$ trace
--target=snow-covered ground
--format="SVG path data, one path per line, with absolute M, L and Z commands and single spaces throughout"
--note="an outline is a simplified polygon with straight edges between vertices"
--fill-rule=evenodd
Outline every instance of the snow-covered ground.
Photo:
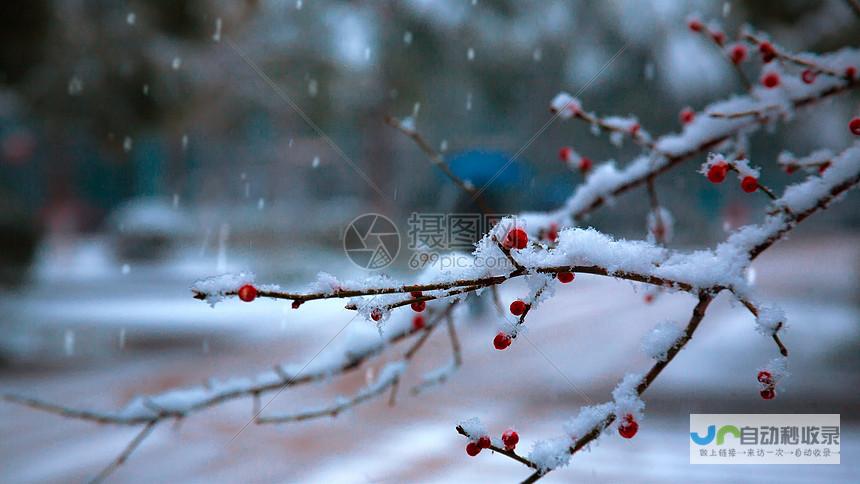
M 606 401 L 612 388 L 626 372 L 644 370 L 650 361 L 640 347 L 641 337 L 659 322 L 686 320 L 695 301 L 687 294 L 663 296 L 649 306 L 629 283 L 582 275 L 529 316 L 527 338 L 502 352 L 491 349 L 495 314 L 491 309 L 460 322 L 465 366 L 449 383 L 415 397 L 402 390 L 394 408 L 383 397 L 336 418 L 276 426 L 244 426 L 251 418 L 251 401 L 231 402 L 194 415 L 176 426 L 162 425 L 113 477 L 113 482 L 383 482 L 516 481 L 528 475 L 525 468 L 507 459 L 485 453 L 470 459 L 453 427 L 464 418 L 477 415 L 496 434 L 513 424 L 520 433 L 523 451 L 535 440 L 559 435 L 562 425 L 581 405 Z M 757 334 L 751 316 L 723 295 L 712 306 L 694 339 L 645 394 L 646 416 L 635 439 L 603 438 L 591 451 L 574 457 L 570 466 L 548 475 L 546 482 L 588 481 L 593 482 L 850 482 L 860 471 L 856 457 L 860 448 L 860 396 L 856 390 L 860 317 L 857 298 L 860 245 L 857 238 L 798 238 L 772 248 L 754 264 L 763 300 L 773 300 L 787 311 L 790 327 L 783 339 L 791 351 L 791 376 L 775 401 L 760 400 L 754 371 L 777 354 L 772 341 Z M 0 298 L 4 324 L 4 354 L 11 364 L 0 373 L 2 390 L 36 396 L 73 406 L 109 409 L 119 407 L 134 395 L 199 383 L 210 376 L 227 377 L 258 373 L 279 362 L 305 363 L 354 316 L 337 301 L 307 303 L 296 312 L 277 302 L 226 302 L 213 309 L 191 298 L 187 287 L 204 266 L 177 272 L 175 266 L 170 273 L 134 268 L 126 274 L 107 277 L 37 277 L 33 287 Z M 843 463 L 837 466 L 693 466 L 688 464 L 689 413 L 841 413 Z M 4 403 L 0 415 L 0 463 L 4 482 L 64 482 L 85 480 L 109 462 L 133 436 L 136 430 L 73 421 Z M 345 378 L 265 397 L 270 412 L 301 409 L 354 391 L 366 381 L 366 371 L 360 370 Z M 408 382 L 450 358 L 446 335 L 438 333 L 428 343 L 407 375 Z M 523 291 L 513 282 L 502 290 L 503 300 L 511 300 Z M 386 360 L 385 356 L 369 365 L 377 371 Z M 346 330 L 369 323 L 355 319 Z

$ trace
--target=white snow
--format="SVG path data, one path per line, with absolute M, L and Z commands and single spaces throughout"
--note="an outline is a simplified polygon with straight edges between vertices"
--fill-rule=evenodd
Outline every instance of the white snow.
M 684 330 L 678 323 L 668 321 L 659 324 L 652 329 L 644 338 L 642 342 L 642 349 L 651 358 L 661 361 L 666 359 L 667 353 L 684 334 Z

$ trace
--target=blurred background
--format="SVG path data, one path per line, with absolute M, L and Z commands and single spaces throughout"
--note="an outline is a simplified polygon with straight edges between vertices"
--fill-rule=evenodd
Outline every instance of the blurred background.
M 408 214 L 474 211 L 455 186 L 434 170 L 410 140 L 383 122 L 386 115 L 413 116 L 419 130 L 459 174 L 482 186 L 549 120 L 548 101 L 561 90 L 578 91 L 586 109 L 607 115 L 635 115 L 653 135 L 680 130 L 678 112 L 741 92 L 743 85 L 715 47 L 687 30 L 685 18 L 693 12 L 720 22 L 730 35 L 747 22 L 791 50 L 821 52 L 858 44 L 860 21 L 845 1 L 487 1 L 178 0 L 164 1 L 31 0 L 0 4 L 0 381 L 4 388 L 84 407 L 117 408 L 132 395 L 199 383 L 204 377 L 252 374 L 278 362 L 308 359 L 351 318 L 338 302 L 310 304 L 295 312 L 278 302 L 209 306 L 191 299 L 188 287 L 196 278 L 249 269 L 261 280 L 299 288 L 322 270 L 347 278 L 365 276 L 342 252 L 341 233 L 348 222 L 365 211 L 386 214 L 405 231 Z M 475 305 L 462 323 L 466 368 L 449 385 L 415 399 L 405 395 L 393 410 L 378 401 L 341 418 L 273 429 L 251 426 L 236 441 L 227 441 L 247 420 L 251 404 L 233 403 L 188 420 L 181 429 L 160 429 L 116 476 L 116 481 L 402 481 L 518 479 L 525 475 L 517 465 L 484 455 L 468 461 L 452 425 L 475 414 L 495 426 L 518 425 L 525 443 L 557 433 L 558 424 L 585 402 L 576 386 L 599 403 L 625 371 L 636 371 L 648 363 L 637 347 L 640 335 L 662 319 L 685 319 L 692 303 L 683 295 L 664 296 L 648 307 L 629 285 L 584 277 L 535 316 L 531 337 L 565 374 L 561 375 L 535 350 L 517 344 L 504 358 L 488 350 L 494 314 Z M 687 464 L 687 415 L 691 412 L 842 412 L 845 451 L 858 451 L 860 212 L 853 193 L 844 202 L 817 216 L 755 264 L 762 294 L 784 305 L 793 324 L 785 342 L 794 350 L 791 389 L 770 405 L 759 401 L 751 374 L 775 354 L 772 344 L 754 334 L 750 317 L 721 298 L 702 333 L 646 398 L 654 414 L 635 442 L 608 441 L 551 479 L 627 480 L 841 480 L 857 475 L 857 462 L 789 470 L 733 468 L 722 474 Z M 0 441 L 0 467 L 12 482 L 68 481 L 93 475 L 119 452 L 131 433 L 43 415 L 3 404 L 1 433 L 22 437 Z M 581 123 L 556 121 L 490 185 L 485 195 L 501 213 L 558 208 L 582 179 L 557 160 L 558 148 L 568 145 L 594 160 L 616 159 L 622 165 L 639 152 L 628 142 L 619 149 Z M 713 246 L 732 227 L 758 220 L 765 202 L 681 168 L 658 180 L 661 199 L 676 219 L 675 248 Z M 844 122 L 859 111 L 860 96 L 853 92 L 799 113 L 795 120 L 752 137 L 750 155 L 777 191 L 792 179 L 774 165 L 781 150 L 802 154 L 819 148 L 842 149 L 852 141 Z M 588 223 L 621 237 L 645 237 L 645 191 L 628 194 L 594 214 Z M 274 401 L 287 408 L 350 392 L 362 383 L 364 374 Z M 387 272 L 408 279 L 407 250 Z M 445 361 L 445 339 L 437 337 L 428 359 Z M 523 289 L 512 283 L 502 295 L 513 298 Z M 624 52 L 600 74 L 607 61 L 625 45 Z M 332 143 L 299 114 L 298 107 Z

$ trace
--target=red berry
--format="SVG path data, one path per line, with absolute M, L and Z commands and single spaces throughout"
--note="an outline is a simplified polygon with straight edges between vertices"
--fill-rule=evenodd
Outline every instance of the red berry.
M 294 300 L 291 305 L 292 309 L 298 309 L 303 303 L 303 302 L 298 300 Z
M 618 428 L 618 431 L 621 436 L 627 439 L 630 439 L 634 437 L 638 431 L 639 425 L 634 419 L 632 415 L 629 414 L 625 416 L 624 421 Z
M 256 288 L 253 285 L 247 284 L 239 288 L 238 293 L 240 299 L 245 302 L 251 302 L 257 297 L 258 293 Z
M 478 455 L 481 451 L 481 447 L 475 442 L 469 442 L 466 446 L 466 451 L 468 455 L 473 457 Z
M 762 85 L 769 89 L 777 87 L 780 83 L 780 79 L 779 75 L 775 72 L 768 72 L 762 76 L 761 81 Z
M 759 44 L 759 50 L 762 56 L 763 62 L 767 63 L 773 60 L 776 56 L 776 52 L 772 44 L 766 41 Z
M 649 304 L 653 302 L 654 300 L 654 295 L 649 293 L 650 294 L 645 294 L 644 299 L 645 302 Z
M 725 36 L 724 32 L 716 31 L 711 33 L 711 35 L 715 43 L 721 46 L 724 44 L 725 40 Z
M 806 84 L 811 84 L 815 81 L 816 75 L 814 71 L 810 69 L 806 69 L 801 73 L 801 77 L 802 81 Z
M 503 433 L 501 438 L 505 446 L 506 450 L 514 450 L 516 446 L 519 441 L 519 437 L 516 431 L 509 429 Z
M 757 379 L 760 383 L 769 385 L 773 383 L 772 375 L 769 371 L 763 370 L 758 372 Z
M 684 107 L 681 111 L 679 115 L 680 120 L 682 124 L 688 124 L 693 121 L 695 116 L 695 112 L 689 107 Z
M 413 319 L 412 324 L 414 330 L 419 330 L 423 329 L 425 325 L 425 321 L 423 316 L 419 314 L 420 315 L 415 315 Z
M 422 291 L 412 291 L 411 290 L 410 295 L 412 298 L 417 298 L 423 296 Z
M 852 66 L 850 66 L 845 69 L 845 77 L 849 79 L 850 80 L 854 80 L 857 71 L 856 67 Z
M 511 337 L 503 332 L 499 332 L 495 337 L 493 341 L 494 345 L 497 350 L 503 350 L 510 346 L 512 339 Z
M 794 173 L 798 168 L 798 166 L 797 165 L 789 164 L 785 166 L 785 172 L 790 175 Z
M 694 19 L 695 20 L 690 20 L 688 23 L 688 28 L 692 31 L 696 32 L 700 32 L 703 28 L 703 24 L 699 21 Z
M 526 309 L 526 303 L 521 300 L 514 300 L 510 305 L 510 311 L 513 315 L 518 316 L 522 315 Z
M 822 164 L 818 167 L 818 172 L 819 174 L 823 174 L 831 165 L 831 163 L 829 161 Z
M 426 308 L 426 301 L 419 301 L 411 303 L 411 308 L 416 312 L 423 312 Z
M 636 136 L 639 131 L 641 128 L 640 124 L 638 123 L 633 123 L 635 124 L 631 125 L 630 130 L 631 135 Z
M 860 136 L 860 117 L 855 117 L 850 121 L 848 125 L 849 129 L 854 135 L 859 136 Z
M 775 390 L 772 386 L 768 386 L 770 387 L 764 389 L 760 391 L 760 395 L 763 399 L 768 400 L 774 399 L 776 395 Z
M 583 172 L 586 172 L 590 170 L 592 166 L 592 160 L 586 157 L 581 157 L 579 165 L 579 169 Z
M 573 153 L 573 149 L 570 147 L 562 147 L 559 151 L 559 158 L 563 161 L 569 161 L 571 158 Z
M 378 308 L 374 308 L 371 312 L 370 317 L 375 321 L 379 321 L 382 317 L 382 311 Z
M 710 167 L 707 173 L 707 177 L 709 181 L 716 184 L 721 183 L 725 180 L 728 170 L 728 166 L 724 163 L 716 163 Z
M 558 280 L 562 283 L 569 283 L 573 281 L 575 276 L 574 273 L 570 272 L 561 272 L 557 274 L 557 276 Z
M 477 444 L 478 444 L 480 448 L 485 449 L 490 447 L 491 445 L 491 441 L 489 437 L 487 436 L 483 436 L 478 439 Z
M 756 178 L 752 176 L 747 176 L 742 179 L 741 183 L 741 187 L 744 192 L 751 193 L 755 192 L 758 188 L 758 183 Z
M 558 224 L 555 223 L 551 223 L 549 228 L 545 235 L 546 239 L 552 242 L 556 241 L 558 238 Z
M 519 228 L 514 228 L 508 232 L 503 243 L 503 245 L 506 249 L 510 249 L 514 248 L 519 249 L 523 249 L 527 246 L 528 242 L 528 235 L 523 229 Z
M 742 44 L 737 44 L 732 47 L 730 54 L 731 61 L 736 65 L 740 64 L 746 59 L 747 55 L 747 48 Z

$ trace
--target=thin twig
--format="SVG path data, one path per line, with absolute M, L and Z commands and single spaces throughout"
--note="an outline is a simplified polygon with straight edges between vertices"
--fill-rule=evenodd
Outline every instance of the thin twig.
M 92 484 L 101 483 L 113 472 L 122 465 L 137 448 L 149 435 L 154 429 L 159 420 L 151 420 L 145 424 L 143 428 L 114 460 L 89 482 Z
M 416 129 L 405 125 L 401 120 L 392 116 L 386 116 L 385 121 L 387 124 L 395 128 L 412 139 L 428 158 L 432 164 L 445 174 L 452 182 L 473 198 L 483 214 L 488 214 L 492 212 L 474 185 L 462 179 L 455 174 L 453 172 L 444 160 L 441 154 L 431 147 L 430 145 Z

